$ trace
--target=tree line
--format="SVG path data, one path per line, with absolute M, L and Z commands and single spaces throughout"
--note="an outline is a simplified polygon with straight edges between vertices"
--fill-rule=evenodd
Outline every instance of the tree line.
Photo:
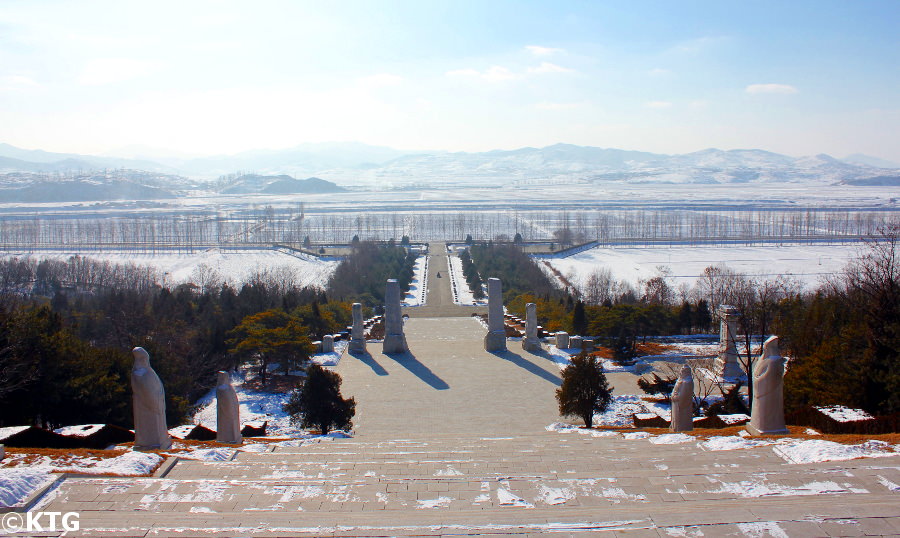
M 152 364 L 162 380 L 166 390 L 168 424 L 179 425 L 191 411 L 191 403 L 214 386 L 215 372 L 234 368 L 245 363 L 258 364 L 264 358 L 244 344 L 249 335 L 236 328 L 250 326 L 257 315 L 266 311 L 277 320 L 266 327 L 270 329 L 287 328 L 289 338 L 306 342 L 343 329 L 351 322 L 350 305 L 330 300 L 321 290 L 313 288 L 283 288 L 277 281 L 255 278 L 237 289 L 224 285 L 202 288 L 188 283 L 169 290 L 158 281 L 154 286 L 130 287 L 126 284 L 144 277 L 131 275 L 91 287 L 48 289 L 33 286 L 0 292 L 0 425 L 35 424 L 50 427 L 82 423 L 106 422 L 131 428 L 130 370 L 133 361 L 129 350 L 140 345 L 150 353 Z M 117 266 L 113 273 L 126 275 L 134 268 Z M 297 364 L 302 363 L 310 350 L 307 344 L 306 355 L 297 355 Z
M 397 279 L 402 293 L 408 292 L 414 275 L 414 267 L 417 256 L 415 252 L 404 247 L 392 244 L 382 245 L 367 241 L 353 242 L 351 253 L 342 260 L 330 278 L 327 285 L 328 295 L 347 302 L 359 302 L 370 307 L 383 306 L 387 279 Z

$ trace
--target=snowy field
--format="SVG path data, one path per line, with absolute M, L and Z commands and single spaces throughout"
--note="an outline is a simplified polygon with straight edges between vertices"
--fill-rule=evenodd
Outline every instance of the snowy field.
M 260 274 L 272 276 L 280 282 L 290 283 L 299 287 L 312 286 L 323 288 L 339 261 L 287 251 L 268 249 L 251 250 L 239 249 L 231 250 L 214 248 L 193 253 L 160 252 L 156 253 L 137 253 L 118 251 L 91 252 L 87 251 L 51 251 L 28 254 L 11 252 L 7 256 L 29 257 L 35 259 L 53 259 L 63 261 L 76 255 L 117 264 L 132 264 L 152 267 L 158 270 L 168 284 L 173 285 L 190 282 L 200 285 L 215 280 L 237 286 Z
M 863 244 L 841 245 L 811 245 L 763 246 L 692 246 L 595 248 L 567 257 L 543 257 L 554 267 L 581 289 L 591 273 L 598 269 L 609 269 L 614 279 L 629 282 L 640 290 L 641 282 L 657 276 L 661 267 L 670 269 L 670 282 L 676 287 L 683 283 L 692 286 L 708 266 L 725 265 L 731 269 L 748 275 L 769 278 L 781 275 L 789 275 L 798 280 L 808 289 L 813 289 L 821 283 L 823 278 L 841 271 L 848 261 L 860 252 Z

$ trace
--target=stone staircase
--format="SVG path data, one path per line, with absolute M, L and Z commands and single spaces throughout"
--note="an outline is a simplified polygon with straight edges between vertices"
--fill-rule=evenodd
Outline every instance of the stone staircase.
M 806 465 L 789 465 L 769 447 L 709 452 L 694 442 L 666 445 L 622 438 L 539 432 L 526 435 L 467 436 L 435 435 L 428 438 L 373 441 L 338 439 L 277 448 L 265 453 L 240 452 L 231 462 L 178 461 L 162 479 L 69 478 L 42 505 L 40 510 L 80 511 L 82 536 L 348 536 L 534 534 L 572 535 L 582 533 L 637 536 L 696 535 L 777 536 L 900 535 L 900 456 Z

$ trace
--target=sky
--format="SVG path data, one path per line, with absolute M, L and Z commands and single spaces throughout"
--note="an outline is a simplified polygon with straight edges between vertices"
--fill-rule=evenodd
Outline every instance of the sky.
M 824 153 L 839 157 L 858 152 L 900 162 L 900 1 L 884 1 L 598 1 L 336 1 L 173 2 L 4 0 L 0 5 L 0 141 L 30 149 L 94 154 L 145 155 L 217 155 L 257 149 L 281 149 L 312 142 L 353 141 L 408 150 L 481 151 L 563 143 L 682 154 L 707 148 L 760 148 L 796 156 Z

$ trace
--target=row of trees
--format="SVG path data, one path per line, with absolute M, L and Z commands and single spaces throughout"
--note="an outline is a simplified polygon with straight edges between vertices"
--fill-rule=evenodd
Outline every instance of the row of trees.
M 336 212 L 325 206 L 317 208 L 302 204 L 286 204 L 282 206 L 253 206 L 223 210 L 199 209 L 187 212 L 142 212 L 139 206 L 132 215 L 121 215 L 114 219 L 103 213 L 68 215 L 52 215 L 0 220 L 0 245 L 18 249 L 96 247 L 103 246 L 147 252 L 165 249 L 191 250 L 213 246 L 257 245 L 278 243 L 299 245 L 307 238 L 316 243 L 348 243 L 354 235 L 364 240 L 383 240 L 408 236 L 419 241 L 442 240 L 471 236 L 478 240 L 552 241 L 562 245 L 595 241 L 605 244 L 628 242 L 676 241 L 686 243 L 773 240 L 803 240 L 815 238 L 849 238 L 873 234 L 893 217 L 886 212 L 808 209 L 804 210 L 757 210 L 701 211 L 588 208 L 565 209 L 503 208 L 437 208 L 433 211 L 394 211 Z
M 327 289 L 330 296 L 340 298 L 341 301 L 360 302 L 372 308 L 383 304 L 387 279 L 397 279 L 402 293 L 408 292 L 414 273 L 414 267 L 417 256 L 415 252 L 402 246 L 384 245 L 361 241 L 353 243 L 351 253 L 342 260 L 328 281 Z

